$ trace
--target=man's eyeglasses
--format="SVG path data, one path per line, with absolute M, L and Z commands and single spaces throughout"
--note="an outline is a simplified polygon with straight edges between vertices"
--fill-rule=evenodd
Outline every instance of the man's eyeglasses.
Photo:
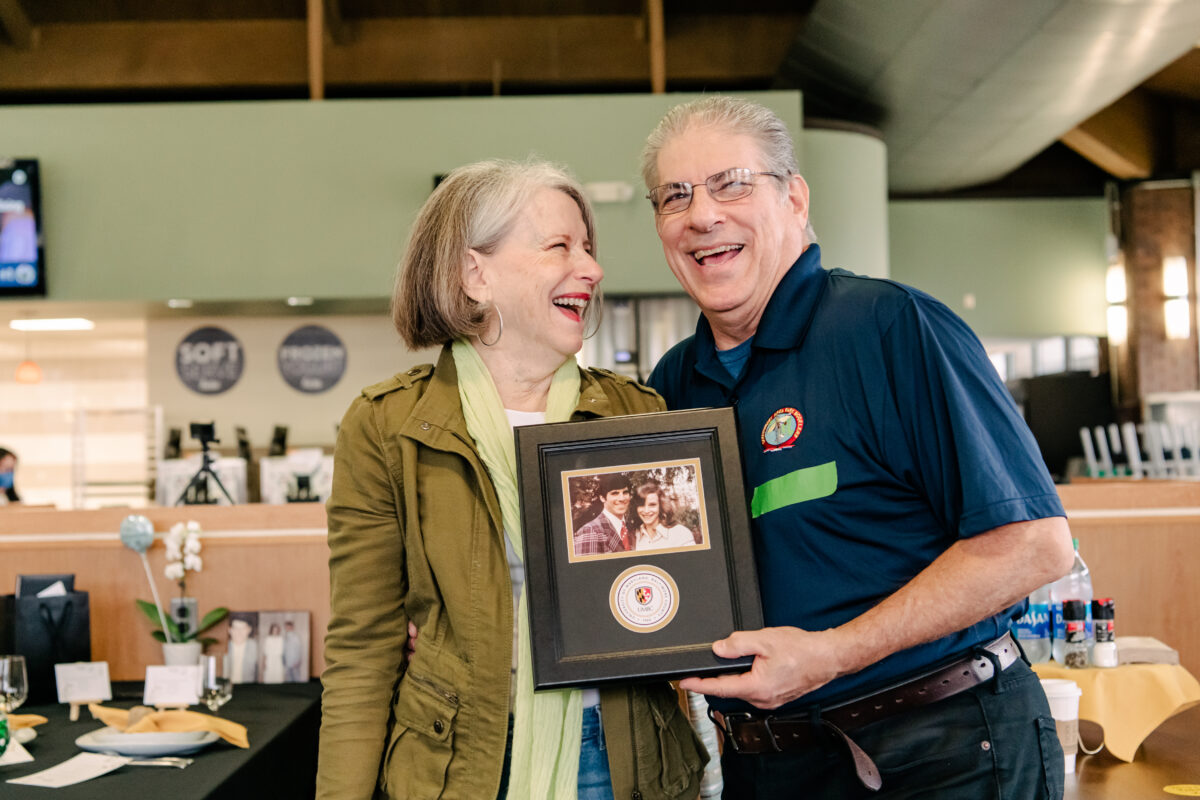
M 771 172 L 758 172 L 745 168 L 732 168 L 707 177 L 704 183 L 711 197 L 720 202 L 727 202 L 743 198 L 753 193 L 755 176 L 766 176 L 782 179 L 781 175 Z M 694 185 L 687 182 L 678 182 L 660 185 L 650 190 L 646 196 L 651 202 L 657 215 L 669 215 L 685 211 L 690 207 L 694 193 Z

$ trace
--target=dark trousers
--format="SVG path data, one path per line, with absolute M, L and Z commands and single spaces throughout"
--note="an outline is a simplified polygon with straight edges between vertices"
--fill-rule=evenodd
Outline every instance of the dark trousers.
M 882 774 L 882 787 L 877 793 L 866 789 L 857 780 L 846 745 L 834 741 L 803 751 L 740 756 L 727 747 L 723 756 L 724 800 L 780 800 L 784 798 L 843 800 L 920 798 L 926 800 L 1061 800 L 1064 789 L 1064 759 L 1046 697 L 1033 670 L 1020 658 L 993 680 L 946 699 L 848 732 L 851 738 L 874 759 Z

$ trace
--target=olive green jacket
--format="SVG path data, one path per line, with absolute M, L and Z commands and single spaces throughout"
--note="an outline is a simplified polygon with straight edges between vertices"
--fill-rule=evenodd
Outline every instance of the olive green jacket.
M 347 411 L 339 430 L 332 490 L 328 505 L 332 613 L 326 640 L 317 797 L 333 799 L 370 798 L 377 788 L 388 798 L 461 798 L 491 800 L 499 792 L 509 715 L 513 618 L 512 592 L 496 494 L 464 421 L 453 358 L 446 347 L 435 368 L 422 365 L 364 390 Z M 616 798 L 696 798 L 706 752 L 689 725 L 669 684 L 658 683 L 602 690 L 601 711 Z M 575 420 L 662 410 L 662 399 L 653 391 L 607 371 L 583 370 Z M 402 657 L 410 618 L 421 632 L 415 655 L 405 670 Z

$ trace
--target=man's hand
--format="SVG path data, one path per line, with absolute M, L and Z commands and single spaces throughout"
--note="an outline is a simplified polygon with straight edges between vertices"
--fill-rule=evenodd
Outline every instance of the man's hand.
M 815 690 L 837 677 L 853 670 L 844 664 L 846 653 L 842 652 L 841 637 L 836 629 L 818 632 L 813 632 L 791 627 L 777 627 L 751 631 L 738 631 L 714 643 L 713 652 L 720 657 L 733 658 L 750 655 L 755 657 L 749 672 L 706 678 L 686 678 L 678 684 L 683 689 L 716 696 L 740 698 L 761 709 L 773 709 Z

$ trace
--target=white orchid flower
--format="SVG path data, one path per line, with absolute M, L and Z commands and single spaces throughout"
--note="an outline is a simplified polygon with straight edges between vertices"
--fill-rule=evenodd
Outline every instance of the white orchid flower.
M 166 542 L 166 559 L 170 562 L 177 562 L 182 560 L 182 551 L 178 543 L 170 542 Z
M 197 521 L 193 520 L 189 520 L 186 524 L 186 529 L 190 534 L 192 533 L 199 534 L 202 530 L 201 526 Z
M 184 562 L 176 561 L 167 564 L 164 570 L 164 576 L 171 580 L 178 581 L 183 579 L 185 572 Z
M 185 553 L 192 554 L 198 554 L 202 548 L 199 535 L 195 533 L 189 533 L 186 538 L 183 549 Z
M 186 569 L 198 572 L 202 571 L 203 562 L 200 556 L 192 553 L 187 553 L 184 558 L 183 565 Z

